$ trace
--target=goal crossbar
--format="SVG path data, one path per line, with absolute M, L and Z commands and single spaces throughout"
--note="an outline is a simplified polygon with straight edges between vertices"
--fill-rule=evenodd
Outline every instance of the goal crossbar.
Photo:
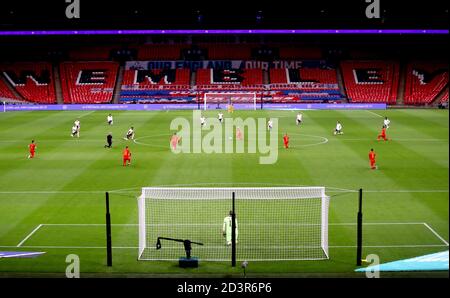
M 224 187 L 220 188 L 158 187 L 143 187 L 141 195 L 138 199 L 139 215 L 139 260 L 176 260 L 183 255 L 183 247 L 172 244 L 157 250 L 155 244 L 158 237 L 179 238 L 203 242 L 203 246 L 193 247 L 194 255 L 205 261 L 229 261 L 231 250 L 227 244 L 226 237 L 223 233 L 224 220 L 231 207 L 231 197 L 234 192 L 236 199 L 236 235 L 238 235 L 236 242 L 237 256 L 238 260 L 266 261 L 285 260 L 311 260 L 328 259 L 328 214 L 329 198 L 325 193 L 325 187 Z
M 256 92 L 205 92 L 203 95 L 203 107 L 206 111 L 208 107 L 208 103 L 223 103 L 232 104 L 238 102 L 242 102 L 242 98 L 248 98 L 249 102 L 253 103 L 253 109 L 256 110 L 256 105 L 257 97 Z

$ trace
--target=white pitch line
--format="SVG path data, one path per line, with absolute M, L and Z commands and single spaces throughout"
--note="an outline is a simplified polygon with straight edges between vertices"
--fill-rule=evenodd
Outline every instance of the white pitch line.
M 136 193 L 141 188 L 131 188 L 129 189 L 115 190 L 93 191 L 0 191 L 0 194 L 103 194 L 107 192 L 114 194 L 115 193 Z M 430 190 L 424 189 L 426 190 L 364 190 L 365 193 L 447 193 L 450 191 L 447 189 L 440 189 L 434 190 L 428 189 Z M 327 192 L 332 193 L 343 193 L 341 192 L 357 193 L 359 190 L 344 189 L 334 188 L 330 188 Z M 179 184 L 177 185 L 164 185 L 165 186 L 187 186 L 187 184 Z M 200 183 L 195 185 L 205 185 Z M 193 185 L 195 184 L 188 184 Z
M 48 224 L 40 224 L 40 226 L 105 226 L 105 223 L 85 223 L 87 224 L 79 223 L 52 223 Z M 363 225 L 423 225 L 423 222 L 368 222 Z M 221 224 L 213 223 L 195 223 L 191 224 L 148 224 L 145 226 L 216 226 Z M 298 223 L 300 224 L 291 223 L 281 224 L 259 223 L 253 223 L 249 225 L 288 225 L 295 226 L 318 225 L 322 224 L 304 224 Z M 351 223 L 329 223 L 329 226 L 353 226 L 358 224 L 350 222 Z M 137 226 L 140 224 L 110 224 L 113 226 Z
M 369 193 L 442 193 L 447 193 L 449 192 L 448 188 L 447 190 L 365 190 L 362 192 Z
M 428 244 L 422 245 L 418 244 L 420 245 L 363 245 L 364 248 L 411 248 L 430 247 L 443 247 L 447 245 L 439 244 L 432 244 L 426 245 Z M 354 245 L 356 246 L 329 246 L 329 248 L 355 248 L 358 246 Z
M 29 253 L 19 253 L 10 255 L 6 255 L 4 256 L 0 255 L 0 258 L 9 258 L 20 257 L 35 256 L 40 255 L 46 253 L 44 252 L 31 252 Z
M 82 114 L 77 117 L 78 118 L 82 118 L 93 113 L 94 112 L 96 111 L 94 110 L 87 112 Z
M 376 113 L 369 110 L 365 110 L 365 111 L 374 115 L 378 117 L 382 117 L 380 118 L 384 117 Z
M 31 237 L 38 229 L 42 227 L 42 224 L 39 224 L 36 228 L 23 239 L 16 247 L 21 247 L 23 243 Z
M 363 247 L 372 248 L 419 248 L 424 247 L 422 248 L 431 247 L 447 247 L 447 245 L 441 244 L 432 244 L 416 245 L 366 245 Z M 21 248 L 31 248 L 52 249 L 107 249 L 103 246 L 21 246 Z M 140 247 L 134 246 L 122 246 L 114 247 L 113 245 L 112 249 L 137 249 Z M 347 246 L 343 245 L 338 245 L 334 246 L 329 246 L 329 248 L 356 248 L 356 245 L 351 245 Z M 16 248 L 16 246 L 0 246 L 0 248 Z M 174 247 L 172 248 L 179 249 L 179 247 Z
M 433 229 L 426 223 L 424 221 L 423 225 L 424 225 L 438 238 L 444 243 L 445 243 L 446 246 L 449 246 L 449 243 L 442 237 Z
M 69 223 L 62 223 L 60 224 L 56 223 L 54 224 L 40 224 L 43 226 L 105 226 L 106 224 L 107 223 L 99 224 L 93 224 Z M 138 224 L 111 224 L 111 226 L 138 226 Z
M 106 249 L 106 247 L 98 246 L 21 246 L 20 248 L 33 248 L 52 249 Z M 139 247 L 135 246 L 137 247 L 111 247 L 114 249 L 138 249 Z M 0 248 L 17 248 L 17 246 L 0 246 Z
M 85 193 L 90 194 L 100 193 L 104 193 L 107 191 L 1 191 L 0 194 L 81 194 Z

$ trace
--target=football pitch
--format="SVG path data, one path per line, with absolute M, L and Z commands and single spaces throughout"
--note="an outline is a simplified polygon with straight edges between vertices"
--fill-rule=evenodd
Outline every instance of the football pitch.
M 448 110 L 414 109 L 392 109 L 384 111 L 355 110 L 351 111 L 303 111 L 303 125 L 295 125 L 296 111 L 236 111 L 232 114 L 225 113 L 225 117 L 278 118 L 278 158 L 275 164 L 259 164 L 260 153 L 206 153 L 174 154 L 169 147 L 171 120 L 181 116 L 192 122 L 192 111 L 161 111 L 157 112 L 113 111 L 114 125 L 108 126 L 105 120 L 110 111 L 12 112 L 0 114 L 0 251 L 30 251 L 47 253 L 37 258 L 0 258 L 0 274 L 48 273 L 63 277 L 67 268 L 66 255 L 73 254 L 79 255 L 81 275 L 124 275 L 145 274 L 161 276 L 233 276 L 241 274 L 241 267 L 232 268 L 229 262 L 201 262 L 197 269 L 180 269 L 176 261 L 138 261 L 138 212 L 137 199 L 143 186 L 218 187 L 325 186 L 330 199 L 329 220 L 329 260 L 303 261 L 250 262 L 247 271 L 249 276 L 297 276 L 301 275 L 340 276 L 355 275 L 356 249 L 356 219 L 358 204 L 358 189 L 363 188 L 363 258 L 369 254 L 378 254 L 382 263 L 448 250 L 449 232 L 449 123 Z M 109 191 L 112 224 L 113 267 L 106 267 L 105 191 Z M 376 140 L 386 115 L 391 121 L 387 142 Z M 122 151 L 127 144 L 133 156 L 131 166 L 122 167 Z M 377 154 L 377 170 L 370 170 L 368 154 L 372 147 Z M 75 119 L 81 120 L 80 138 L 69 136 Z M 28 145 L 33 138 L 37 143 L 36 158 L 28 159 Z M 134 141 L 123 140 L 125 133 L 133 125 L 136 133 Z M 344 135 L 332 135 L 337 119 L 343 124 Z M 113 134 L 113 148 L 104 148 L 108 132 Z M 286 132 L 290 137 L 290 149 L 283 148 L 282 137 Z M 273 204 L 273 213 L 283 217 L 283 209 Z M 217 110 L 203 112 L 206 117 L 217 117 Z M 174 205 L 178 213 L 187 212 L 183 206 Z

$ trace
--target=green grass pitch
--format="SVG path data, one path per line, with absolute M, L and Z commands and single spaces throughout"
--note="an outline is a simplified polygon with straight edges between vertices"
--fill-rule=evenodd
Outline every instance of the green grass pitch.
M 242 270 L 221 262 L 200 262 L 200 268 L 187 270 L 179 269 L 176 262 L 137 261 L 138 232 L 137 197 L 142 186 L 174 185 L 195 186 L 327 186 L 327 194 L 331 196 L 329 222 L 330 260 L 316 261 L 254 262 L 246 269 L 249 275 L 291 276 L 317 274 L 325 276 L 354 275 L 355 261 L 357 193 L 345 191 L 364 188 L 364 216 L 363 255 L 378 254 L 383 263 L 448 250 L 449 211 L 449 119 L 447 110 L 392 110 L 383 111 L 304 111 L 304 124 L 300 127 L 295 125 L 295 111 L 235 111 L 232 117 L 279 117 L 279 154 L 277 163 L 270 165 L 258 164 L 259 154 L 173 154 L 169 148 L 169 122 L 178 115 L 191 119 L 193 115 L 188 111 L 133 112 L 129 111 L 113 112 L 114 126 L 108 126 L 105 119 L 110 111 L 14 112 L 0 114 L 0 251 L 46 251 L 45 255 L 32 259 L 0 259 L 0 274 L 52 273 L 64 277 L 67 254 L 78 254 L 81 274 L 140 274 L 228 276 L 240 274 Z M 106 267 L 104 191 L 111 191 L 111 203 L 113 254 L 113 267 Z M 391 118 L 391 126 L 388 131 L 389 142 L 376 141 L 384 116 Z M 127 143 L 133 155 L 131 167 L 121 167 L 121 151 Z M 377 152 L 378 170 L 369 170 L 368 153 L 371 147 Z M 70 137 L 71 126 L 78 116 L 81 122 L 81 135 L 79 139 Z M 135 126 L 137 143 L 122 140 L 129 126 Z M 27 146 L 35 138 L 37 145 L 36 159 L 29 160 Z M 343 124 L 344 134 L 335 137 L 332 133 L 337 119 Z M 290 135 L 292 148 L 284 150 L 281 137 L 286 132 Z M 112 150 L 104 148 L 106 134 L 111 131 L 114 137 Z M 217 111 L 206 111 L 206 117 L 217 117 Z

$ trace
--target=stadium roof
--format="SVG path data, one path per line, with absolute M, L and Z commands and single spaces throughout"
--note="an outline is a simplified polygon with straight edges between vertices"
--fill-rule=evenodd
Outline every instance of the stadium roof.
M 19 1 L 3 0 L 0 12 L 0 30 L 35 30 L 90 29 L 331 29 L 349 29 L 353 28 L 366 29 L 448 29 L 448 3 L 442 0 L 429 0 L 422 4 L 407 0 L 389 1 L 381 1 L 380 11 L 381 17 L 377 19 L 368 19 L 365 14 L 367 3 L 363 0 L 337 1 L 308 1 L 280 2 L 278 6 L 271 2 L 260 1 L 256 3 L 245 1 L 245 7 L 242 1 L 231 0 L 224 4 L 213 1 L 180 2 L 176 0 L 162 2 L 129 0 L 123 2 L 107 0 L 80 0 L 80 19 L 67 19 L 65 12 L 68 4 L 64 1 L 56 1 L 51 4 L 41 1 L 23 0 Z

